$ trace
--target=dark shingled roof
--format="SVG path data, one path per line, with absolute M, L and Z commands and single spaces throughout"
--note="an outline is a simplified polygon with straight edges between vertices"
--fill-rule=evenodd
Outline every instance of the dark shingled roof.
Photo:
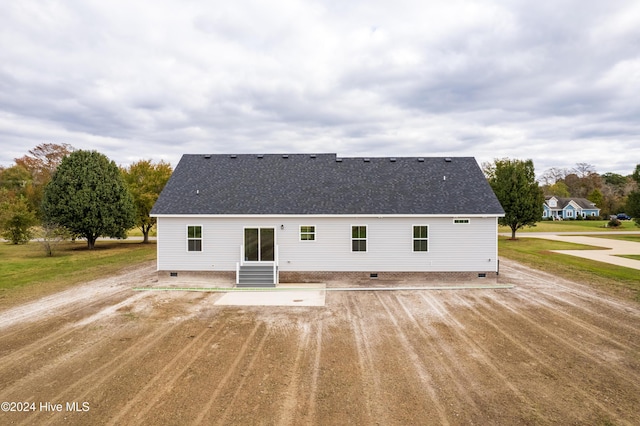
M 441 157 L 341 158 L 333 154 L 269 154 L 261 155 L 250 154 L 226 155 L 184 155 L 158 199 L 152 211 L 154 215 L 206 214 L 210 215 L 303 214 L 331 215 L 384 214 L 437 215 L 503 215 L 504 211 L 473 157 Z

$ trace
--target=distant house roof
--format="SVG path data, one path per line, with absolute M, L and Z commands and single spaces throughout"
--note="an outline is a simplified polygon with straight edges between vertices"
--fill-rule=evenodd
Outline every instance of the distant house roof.
M 211 215 L 308 214 L 329 215 L 386 214 L 503 215 L 504 211 L 473 157 L 455 157 L 339 158 L 336 154 L 194 155 L 189 154 L 182 157 L 152 210 L 152 215 L 181 215 L 202 214 Z
M 601 210 L 595 205 L 596 204 L 585 198 L 570 198 L 550 196 L 545 196 L 545 204 L 549 205 L 549 200 L 553 198 L 557 200 L 557 207 L 549 207 L 555 210 L 562 210 L 573 201 L 576 204 L 582 209 L 593 210 Z

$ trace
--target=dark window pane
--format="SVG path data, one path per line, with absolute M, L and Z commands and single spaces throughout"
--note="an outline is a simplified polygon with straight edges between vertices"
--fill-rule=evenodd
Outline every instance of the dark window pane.
M 414 240 L 414 251 L 418 252 L 423 251 L 428 251 L 428 244 L 427 240 Z
M 188 251 L 202 251 L 202 241 L 200 240 L 188 240 Z

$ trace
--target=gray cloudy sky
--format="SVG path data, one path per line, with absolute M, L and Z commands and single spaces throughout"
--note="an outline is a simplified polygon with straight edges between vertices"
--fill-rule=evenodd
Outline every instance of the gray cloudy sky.
M 640 159 L 640 3 L 636 0 L 556 0 L 552 1 L 484 0 L 255 1 L 135 0 L 24 0 L 5 2 L 0 19 L 0 165 L 6 166 L 42 142 L 68 143 L 79 149 L 96 149 L 123 166 L 140 159 L 166 160 L 175 166 L 182 153 L 254 153 L 335 152 L 343 156 L 475 156 L 480 163 L 503 157 L 533 159 L 538 174 L 551 167 L 570 167 L 579 161 L 593 164 L 599 172 L 631 173 Z

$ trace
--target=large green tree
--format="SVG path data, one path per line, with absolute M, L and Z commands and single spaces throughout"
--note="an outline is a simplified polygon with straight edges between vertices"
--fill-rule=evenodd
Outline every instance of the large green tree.
M 115 163 L 99 152 L 79 150 L 73 152 L 62 160 L 45 189 L 42 205 L 44 223 L 61 225 L 67 228 L 72 234 L 85 238 L 89 249 L 93 249 L 98 237 L 126 238 L 126 231 L 135 226 L 135 208 L 119 168 Z
M 123 175 L 128 188 L 133 198 L 136 209 L 136 225 L 142 231 L 144 238 L 144 243 L 148 243 L 150 230 L 156 224 L 156 219 L 150 216 L 150 212 L 160 193 L 166 184 L 172 173 L 171 165 L 162 161 L 154 165 L 150 160 L 141 160 L 122 170 Z
M 509 226 L 512 232 L 512 239 L 516 239 L 516 231 L 526 226 L 533 226 L 542 219 L 544 197 L 543 192 L 535 178 L 535 172 L 532 160 L 526 160 L 496 159 L 493 164 L 486 166 L 485 170 L 490 184 L 505 211 L 505 216 L 498 219 L 501 225 Z

